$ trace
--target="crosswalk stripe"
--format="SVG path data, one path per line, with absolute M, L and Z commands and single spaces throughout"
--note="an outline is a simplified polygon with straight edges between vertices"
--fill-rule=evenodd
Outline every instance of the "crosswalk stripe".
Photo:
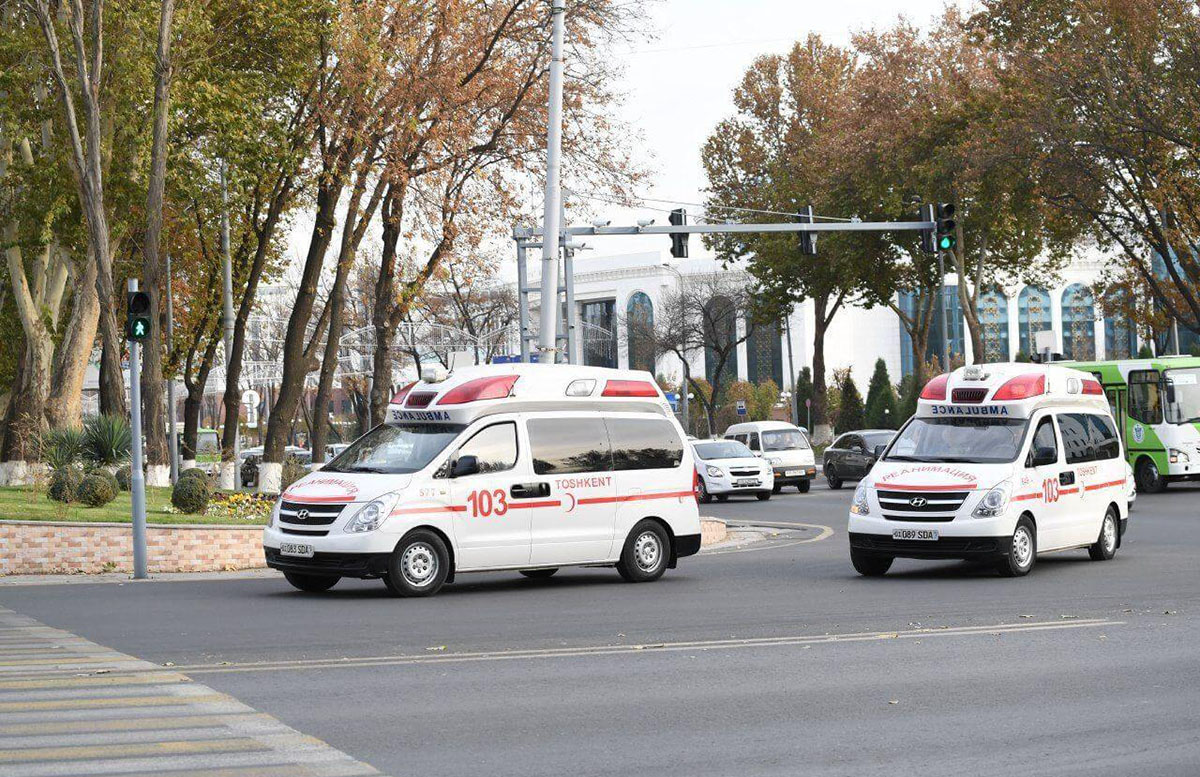
M 212 715 L 179 715 L 167 717 L 125 718 L 102 720 L 87 719 L 66 721 L 62 720 L 26 723 L 0 724 L 0 737 L 45 734 L 69 735 L 75 733 L 136 731 L 157 731 L 230 725 L 240 719 L 271 719 L 266 715 L 251 712 L 247 713 Z
M 11 712 L 29 712 L 43 710 L 60 710 L 106 708 L 145 707 L 177 705 L 184 701 L 191 703 L 201 703 L 209 701 L 220 701 L 226 699 L 225 695 L 213 693 L 204 695 L 184 698 L 174 695 L 130 696 L 103 698 L 88 698 L 60 699 L 36 701 L 0 702 L 0 713 Z
M 64 677 L 52 677 L 36 679 L 0 680 L 0 693 L 9 690 L 28 690 L 46 688 L 75 688 L 154 684 L 164 684 L 190 682 L 185 676 L 177 673 L 159 673 L 155 674 L 110 674 Z
M 194 741 L 184 740 L 115 744 L 6 749 L 0 750 L 0 764 L 27 761 L 70 760 L 117 758 L 127 758 L 154 755 L 177 755 L 216 752 L 224 753 L 261 751 L 270 749 L 266 745 L 254 739 L 238 738 Z

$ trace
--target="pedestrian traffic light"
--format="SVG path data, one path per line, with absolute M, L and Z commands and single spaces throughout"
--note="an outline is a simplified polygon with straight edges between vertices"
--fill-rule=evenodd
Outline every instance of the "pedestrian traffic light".
M 935 228 L 920 230 L 920 245 L 922 253 L 931 254 L 935 254 L 937 251 L 935 236 Z M 921 221 L 932 222 L 935 220 L 935 207 L 931 204 L 927 204 L 922 206 L 919 216 Z
M 956 222 L 954 218 L 956 207 L 951 203 L 942 203 L 937 206 L 936 230 L 937 234 L 937 250 L 942 251 L 952 251 L 956 246 L 957 241 L 956 232 Z
M 126 335 L 128 340 L 140 342 L 146 339 L 149 335 L 151 320 L 150 316 L 151 304 L 149 293 L 143 291 L 127 292 L 127 310 Z
M 817 233 L 806 231 L 800 233 L 800 251 L 802 255 L 809 256 L 817 256 Z M 815 223 L 813 206 L 809 204 L 796 216 L 798 223 L 805 223 L 810 224 Z
M 671 249 L 671 257 L 679 259 L 688 257 L 688 233 L 670 233 L 670 237 L 672 242 Z M 669 219 L 670 226 L 682 226 L 686 224 L 686 210 L 682 208 L 670 210 Z

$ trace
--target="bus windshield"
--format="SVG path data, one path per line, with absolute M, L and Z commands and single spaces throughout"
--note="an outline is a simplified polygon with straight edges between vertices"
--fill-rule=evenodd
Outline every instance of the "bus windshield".
M 1164 373 L 1169 389 L 1167 393 L 1165 408 L 1166 422 L 1179 424 L 1200 422 L 1200 367 L 1184 368 L 1168 369 Z
M 421 470 L 452 442 L 466 426 L 458 424 L 384 424 L 376 427 L 357 440 L 324 467 L 322 472 L 357 473 L 409 474 Z
M 961 463 L 1002 463 L 1014 461 L 1019 452 L 1027 420 L 1007 418 L 914 418 L 897 436 L 884 460 L 890 462 Z

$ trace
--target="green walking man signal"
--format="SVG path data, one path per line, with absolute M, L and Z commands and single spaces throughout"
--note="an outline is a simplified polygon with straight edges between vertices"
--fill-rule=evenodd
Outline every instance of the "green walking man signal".
M 128 340 L 140 342 L 148 338 L 149 334 L 151 321 L 150 317 L 151 303 L 149 293 L 143 291 L 127 292 L 127 310 L 126 335 Z

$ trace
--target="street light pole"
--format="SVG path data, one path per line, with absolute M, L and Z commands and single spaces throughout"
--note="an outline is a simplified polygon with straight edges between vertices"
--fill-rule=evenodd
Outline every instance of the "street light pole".
M 683 381 L 680 394 L 680 408 L 682 425 L 686 434 L 690 434 L 689 418 L 690 370 L 688 361 L 685 357 L 681 359 L 683 374 Z M 681 272 L 669 263 L 663 261 L 662 266 L 666 269 L 675 274 L 679 281 L 681 298 L 685 281 Z
M 178 446 L 174 374 L 168 375 L 167 390 L 169 438 L 170 478 L 172 484 L 176 483 L 179 474 Z M 167 323 L 166 327 L 167 345 L 167 352 L 170 353 L 173 347 L 173 296 L 172 285 L 171 256 L 169 251 L 166 256 L 166 301 Z
M 552 0 L 552 45 L 549 80 L 547 143 L 547 161 L 543 224 L 545 237 L 542 242 L 541 308 L 540 315 L 539 352 L 552 358 L 557 349 L 558 289 L 558 264 L 560 221 L 560 170 L 562 118 L 563 44 L 565 25 L 565 0 Z

